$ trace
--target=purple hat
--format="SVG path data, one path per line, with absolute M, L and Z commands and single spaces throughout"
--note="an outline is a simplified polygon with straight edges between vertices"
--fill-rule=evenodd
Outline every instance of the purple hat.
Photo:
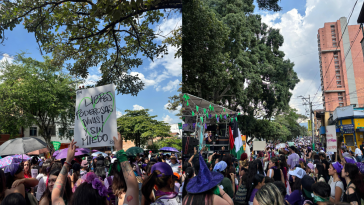
M 346 161 L 346 163 L 350 163 L 355 164 L 355 160 L 350 158 L 344 157 Z
M 160 171 L 163 174 L 159 174 L 156 176 L 160 177 L 165 176 L 171 176 L 173 175 L 173 171 L 171 167 L 171 166 L 166 163 L 162 162 L 157 162 L 159 163 L 154 164 L 151 169 L 151 173 L 152 173 L 156 170 Z
M 364 173 L 364 163 L 362 162 L 357 162 L 356 164 L 359 170 L 363 175 Z
M 5 168 L 4 173 L 10 173 L 12 177 L 13 176 L 15 175 L 15 174 L 18 170 L 20 165 L 16 163 L 12 163 L 14 164 L 11 164 Z
M 211 172 L 208 168 L 206 164 L 201 155 L 200 153 L 199 156 L 200 169 L 197 176 L 192 178 L 187 185 L 186 189 L 188 193 L 195 194 L 204 192 L 212 189 L 218 185 L 223 179 L 224 177 L 221 173 L 217 172 Z
M 299 162 L 305 162 L 305 160 L 301 158 L 300 157 Z
M 308 163 L 307 166 L 312 170 L 314 170 L 314 165 L 312 163 Z
M 343 168 L 343 166 L 338 162 L 334 162 L 336 163 L 332 163 L 332 165 L 338 174 L 341 173 L 341 172 Z

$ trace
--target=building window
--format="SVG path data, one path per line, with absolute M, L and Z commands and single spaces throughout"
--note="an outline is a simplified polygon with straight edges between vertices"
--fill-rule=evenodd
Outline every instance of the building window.
M 340 80 L 340 76 L 337 76 L 336 79 Z
M 341 88 L 342 86 L 341 85 L 337 85 L 337 88 Z
M 336 71 L 336 74 L 340 74 L 340 71 Z
M 339 91 L 338 96 L 342 96 L 342 93 L 340 92 Z
M 336 84 L 341 85 L 341 82 L 339 81 L 336 82 L 338 83 Z
M 342 107 L 345 105 L 343 103 L 339 103 L 339 106 Z
M 74 134 L 74 129 L 70 129 L 69 131 L 68 129 L 69 136 L 73 136 Z
M 37 136 L 37 127 L 30 127 L 30 136 Z
M 48 131 L 50 134 L 52 136 L 56 135 L 55 131 L 55 127 L 53 126 L 51 127 L 50 128 L 49 126 Z
M 343 101 L 343 97 L 339 97 L 339 99 L 338 97 L 339 101 Z
M 333 43 L 333 47 L 336 47 L 336 43 Z
M 337 61 L 335 61 L 335 64 L 339 64 L 339 62 Z

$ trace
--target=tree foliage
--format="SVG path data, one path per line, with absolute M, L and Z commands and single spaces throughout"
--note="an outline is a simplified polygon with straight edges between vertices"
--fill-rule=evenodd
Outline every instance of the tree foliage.
M 147 148 L 152 149 L 158 149 L 158 150 L 164 147 L 173 147 L 177 149 L 178 150 L 182 150 L 182 139 L 180 139 L 176 137 L 169 137 L 171 138 L 166 138 L 162 140 L 157 140 L 159 141 L 154 142 L 152 146 L 148 146 Z
M 182 8 L 182 0 L 133 0 L 129 1 L 123 0 L 118 1 L 100 0 L 96 1 L 88 0 L 31 0 L 24 0 L 12 1 L 0 1 L 0 39 L 4 41 L 5 37 L 5 31 L 23 23 L 25 29 L 34 34 L 41 52 L 52 53 L 54 65 L 59 66 L 70 60 L 76 61 L 66 66 L 73 76 L 87 78 L 89 67 L 101 66 L 102 78 L 97 85 L 115 83 L 118 93 L 137 95 L 144 85 L 138 76 L 130 75 L 128 71 L 141 65 L 142 61 L 141 57 L 144 56 L 152 60 L 167 54 L 167 47 L 164 43 L 158 44 L 154 41 L 161 34 L 150 28 L 165 16 L 162 11 L 168 9 L 170 13 Z M 174 43 L 174 39 L 166 39 L 167 43 Z
M 266 24 L 262 23 L 260 15 L 253 14 L 254 9 L 253 0 L 215 0 L 201 1 L 186 1 L 183 7 L 188 9 L 187 16 L 184 12 L 183 19 L 183 92 L 192 94 L 213 102 L 227 105 L 230 109 L 242 112 L 243 115 L 252 116 L 265 119 L 269 119 L 284 110 L 288 109 L 288 104 L 292 95 L 290 92 L 299 81 L 296 73 L 293 69 L 294 64 L 289 60 L 283 59 L 285 53 L 279 50 L 283 43 L 283 37 L 277 29 L 269 28 Z M 262 9 L 279 10 L 280 8 L 277 4 L 277 0 L 262 0 L 258 2 Z
M 167 123 L 153 119 L 158 116 L 150 116 L 147 109 L 142 110 L 125 110 L 126 113 L 117 119 L 117 124 L 119 128 L 118 129 L 121 134 L 125 140 L 131 140 L 139 147 L 146 144 L 148 140 L 153 139 L 157 137 L 170 137 L 170 127 Z
M 76 93 L 72 85 L 75 80 L 68 75 L 63 73 L 61 67 L 53 65 L 49 57 L 44 57 L 44 63 L 31 58 L 27 58 L 22 54 L 17 55 L 12 64 L 5 62 L 0 65 L 0 132 L 9 134 L 12 136 L 19 134 L 19 129 L 35 125 L 39 126 L 39 133 L 50 146 L 51 134 L 51 128 L 59 124 L 62 130 L 67 130 L 74 120 L 75 112 L 74 106 Z M 69 133 L 65 132 L 64 137 L 70 138 Z

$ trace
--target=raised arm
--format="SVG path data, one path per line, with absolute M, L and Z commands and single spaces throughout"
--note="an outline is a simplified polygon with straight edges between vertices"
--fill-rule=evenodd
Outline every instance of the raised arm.
M 67 156 L 66 160 L 58 176 L 51 195 L 52 204 L 57 205 L 65 205 L 65 203 L 63 199 L 63 196 L 65 188 L 67 178 L 70 167 L 72 160 L 74 157 L 76 149 L 76 145 L 74 144 L 78 143 L 73 141 L 75 140 L 72 140 L 68 149 Z
M 124 202 L 121 204 L 126 205 L 139 205 L 139 190 L 138 183 L 136 177 L 134 173 L 123 149 L 123 144 L 122 139 L 120 134 L 118 132 L 118 140 L 114 137 L 113 137 L 115 145 L 115 150 L 117 150 L 117 152 L 116 156 L 119 162 L 123 173 L 127 188 L 127 193 L 126 191 Z

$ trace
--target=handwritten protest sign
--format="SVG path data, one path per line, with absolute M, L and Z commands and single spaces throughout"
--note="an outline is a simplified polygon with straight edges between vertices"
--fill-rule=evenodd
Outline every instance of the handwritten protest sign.
M 114 85 L 110 84 L 94 88 L 85 89 L 77 91 L 76 96 L 75 121 L 74 134 L 74 138 L 77 143 L 76 145 L 80 147 L 90 147 L 113 146 L 113 136 L 117 137 L 116 113 L 115 98 L 115 90 Z
M 31 174 L 32 178 L 36 178 L 38 174 L 38 169 L 31 169 Z
M 256 151 L 262 151 L 262 150 L 264 151 L 266 147 L 266 141 L 253 141 L 253 150 Z
M 326 142 L 327 148 L 327 152 L 337 152 L 337 143 L 336 130 L 336 126 L 334 125 L 329 125 L 331 126 L 326 126 L 326 136 L 327 144 Z

